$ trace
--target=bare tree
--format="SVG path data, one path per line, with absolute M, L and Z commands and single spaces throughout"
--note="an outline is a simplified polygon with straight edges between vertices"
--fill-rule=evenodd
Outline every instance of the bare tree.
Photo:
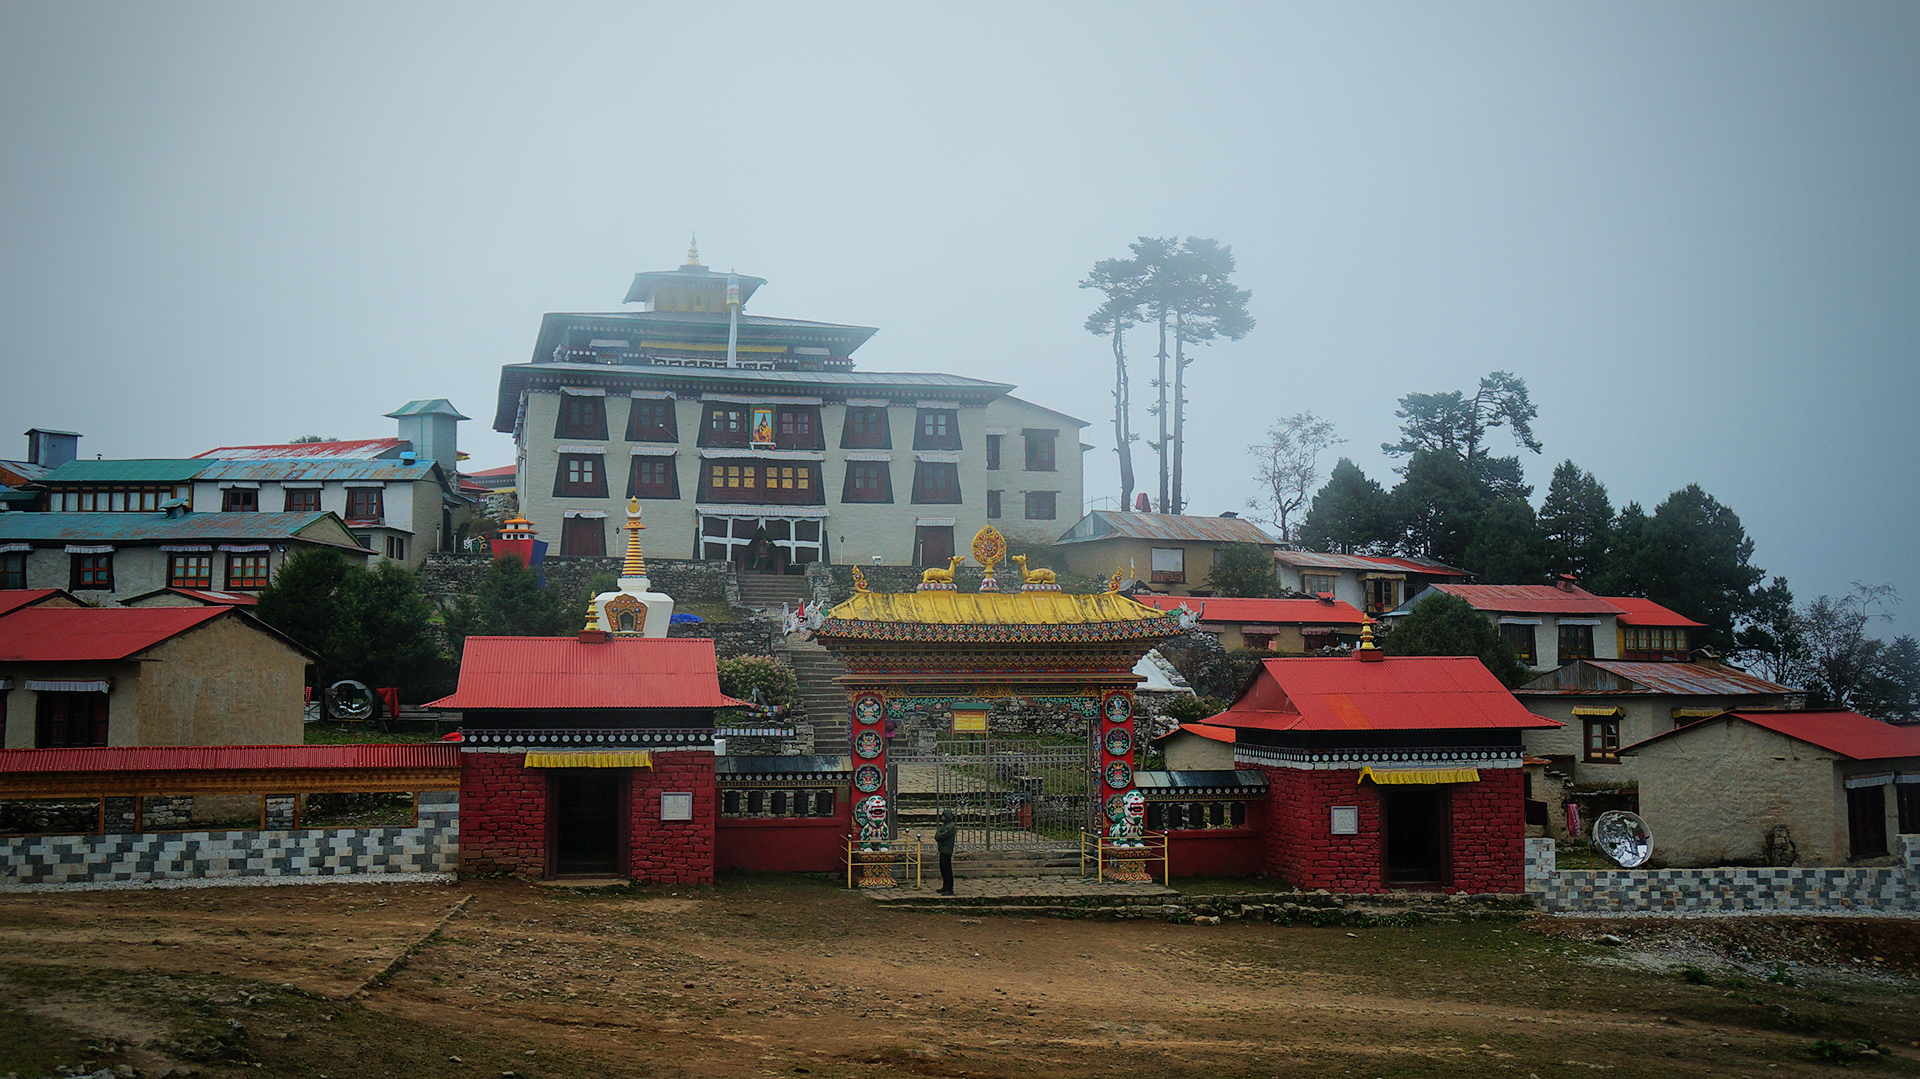
M 1096 263 L 1089 277 L 1079 287 L 1099 289 L 1106 298 L 1085 324 L 1090 333 L 1110 337 L 1115 360 L 1114 420 L 1121 489 L 1120 509 L 1124 512 L 1130 510 L 1136 481 L 1132 457 L 1132 443 L 1138 438 L 1131 428 L 1131 388 L 1124 343 L 1124 330 L 1140 322 L 1138 291 L 1143 269 L 1139 259 L 1106 259 Z
M 1250 446 L 1248 451 L 1256 460 L 1255 474 L 1260 486 L 1260 493 L 1247 501 L 1249 508 L 1261 513 L 1274 524 L 1283 543 L 1296 541 L 1291 516 L 1309 501 L 1322 478 L 1317 461 L 1323 451 L 1346 440 L 1337 436 L 1333 424 L 1309 410 L 1276 421 L 1269 431 L 1265 442 Z

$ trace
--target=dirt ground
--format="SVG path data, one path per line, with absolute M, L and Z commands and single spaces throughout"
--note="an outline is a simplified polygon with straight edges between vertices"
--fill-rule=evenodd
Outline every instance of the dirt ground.
M 141 1075 L 346 1077 L 961 1076 L 995 1079 L 1277 1076 L 1778 1076 L 1828 1074 L 1838 1057 L 1856 1074 L 1920 1074 L 1920 922 L 1883 920 L 1489 921 L 1348 929 L 1233 923 L 1209 926 L 880 910 L 861 896 L 801 877 L 747 876 L 712 887 L 641 887 L 577 894 L 511 881 L 466 881 L 450 886 L 320 886 L 0 895 L 0 1075 L 38 1076 L 124 1065 Z

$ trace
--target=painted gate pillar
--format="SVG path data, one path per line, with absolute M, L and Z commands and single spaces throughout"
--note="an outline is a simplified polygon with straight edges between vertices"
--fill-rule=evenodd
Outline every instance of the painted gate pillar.
M 881 854 L 890 850 L 887 809 L 888 802 L 885 717 L 887 711 L 885 698 L 879 692 L 861 691 L 851 695 L 851 748 L 854 765 L 852 822 L 859 854 Z M 863 860 L 864 870 L 860 883 L 864 887 L 893 885 L 890 860 L 876 857 Z
M 1098 777 L 1103 793 L 1102 805 L 1107 843 L 1120 856 L 1108 867 L 1108 877 L 1118 880 L 1143 881 L 1151 879 L 1145 863 L 1144 822 L 1145 799 L 1134 787 L 1133 764 L 1135 744 L 1135 703 L 1132 691 L 1117 688 L 1103 693 L 1100 700 L 1097 737 L 1100 767 Z M 1140 857 L 1127 857 L 1134 850 L 1139 850 Z

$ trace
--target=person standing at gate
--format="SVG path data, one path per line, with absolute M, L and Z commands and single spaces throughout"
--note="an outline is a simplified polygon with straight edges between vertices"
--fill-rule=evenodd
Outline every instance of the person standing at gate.
M 957 835 L 957 828 L 952 810 L 948 809 L 941 812 L 940 821 L 934 836 L 938 851 L 939 867 L 942 880 L 942 887 L 938 894 L 947 895 L 954 895 L 953 857 Z

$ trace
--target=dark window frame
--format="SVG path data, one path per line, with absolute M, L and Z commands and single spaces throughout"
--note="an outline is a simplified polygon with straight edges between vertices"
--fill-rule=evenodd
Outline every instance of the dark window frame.
M 888 409 L 881 407 L 848 407 L 843 428 L 841 448 L 852 449 L 892 449 Z
M 673 399 L 635 398 L 631 400 L 625 441 L 634 442 L 678 443 L 677 422 Z M 643 418 L 654 422 L 642 423 Z
M 1846 789 L 1848 826 L 1849 859 L 1880 857 L 1888 853 L 1886 822 L 1886 785 L 1877 784 Z
M 934 505 L 959 504 L 963 502 L 957 463 L 916 461 L 911 500 L 911 504 Z
M 347 495 L 345 520 L 351 523 L 369 524 L 384 523 L 384 487 L 357 487 L 349 486 L 346 490 Z M 370 504 L 372 513 L 367 512 Z
M 320 512 L 323 493 L 319 488 L 289 488 L 284 490 L 284 512 Z
M 28 552 L 8 552 L 0 554 L 0 589 L 26 589 Z
M 222 512 L 259 512 L 259 492 L 257 488 L 244 488 L 230 487 L 222 489 Z
M 962 448 L 957 409 L 939 409 L 921 408 L 916 410 L 914 448 L 918 450 L 934 450 L 957 451 Z
M 1573 659 L 1588 659 L 1595 658 L 1595 626 L 1576 624 L 1572 625 L 1562 622 L 1557 624 L 1557 661 L 1563 665 Z M 1571 635 L 1572 647 L 1568 647 Z
M 700 438 L 698 444 L 702 447 L 731 448 L 745 448 L 749 446 L 751 434 L 751 414 L 747 406 L 724 404 L 709 404 L 703 409 Z
M 71 554 L 70 591 L 114 591 L 113 552 L 92 554 Z
M 705 460 L 700 479 L 698 499 L 703 502 L 781 505 L 825 505 L 820 462 L 767 461 L 739 458 Z
M 167 587 L 213 589 L 213 552 L 169 552 L 167 570 Z M 193 573 L 182 572 L 182 563 L 189 561 L 201 563 Z
M 556 417 L 554 437 L 604 440 L 608 438 L 604 396 L 575 395 L 562 393 Z
M 607 498 L 605 455 L 600 453 L 563 453 L 558 455 L 553 492 L 554 497 L 585 498 Z
M 1583 759 L 1585 763 L 1619 763 L 1621 715 L 1583 717 L 1582 747 Z
M 109 744 L 110 724 L 109 695 L 101 692 L 56 692 L 42 691 L 37 693 L 35 741 L 36 748 L 91 748 L 104 747 Z
M 987 471 L 996 471 L 1001 470 L 1003 436 L 999 434 L 987 434 L 985 438 L 986 462 L 985 466 Z
M 1057 498 L 1059 491 L 1025 491 L 1024 520 L 1057 520 Z M 1036 499 L 1044 500 L 1043 512 L 1036 512 Z
M 810 405 L 776 406 L 775 425 L 775 436 L 777 448 L 801 450 L 821 450 L 825 448 L 819 407 Z
M 1025 462 L 1024 469 L 1030 471 L 1057 472 L 1057 443 L 1059 435 L 1058 430 L 1026 429 L 1023 433 Z
M 986 493 L 986 519 L 1002 519 L 1002 508 L 1003 490 L 989 489 Z
M 1538 626 L 1532 624 L 1516 623 L 1500 623 L 1497 627 L 1503 640 L 1513 652 L 1517 660 L 1527 666 L 1533 666 L 1538 657 Z M 1522 635 L 1523 630 L 1527 646 L 1523 650 L 1515 639 Z
M 891 484 L 891 462 L 849 461 L 847 465 L 841 502 L 853 504 L 891 504 L 894 500 Z
M 627 493 L 628 497 L 658 500 L 674 500 L 679 498 L 678 473 L 675 460 L 671 457 L 635 455 L 631 457 Z M 643 471 L 648 474 L 643 479 Z
M 226 589 L 237 591 L 257 591 L 267 587 L 271 578 L 271 566 L 269 553 L 263 552 L 229 552 L 226 561 Z

